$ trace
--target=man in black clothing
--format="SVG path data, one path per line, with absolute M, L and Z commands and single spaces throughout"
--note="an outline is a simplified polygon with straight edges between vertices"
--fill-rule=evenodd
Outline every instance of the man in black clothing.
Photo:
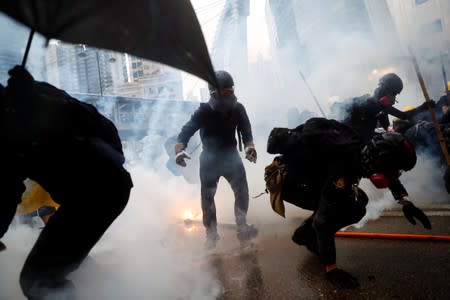
M 378 87 L 374 91 L 372 96 L 366 95 L 361 97 L 353 98 L 351 103 L 338 104 L 344 106 L 341 111 L 334 113 L 338 115 L 333 117 L 356 130 L 360 135 L 366 145 L 374 135 L 376 127 L 383 127 L 386 131 L 390 124 L 388 114 L 401 119 L 409 119 L 422 112 L 428 109 L 428 105 L 426 102 L 414 109 L 407 112 L 403 112 L 393 107 L 396 101 L 396 96 L 403 90 L 403 83 L 399 76 L 393 73 L 389 73 L 380 78 Z M 430 101 L 429 105 L 435 106 L 434 101 Z
M 400 172 L 412 169 L 417 161 L 414 149 L 404 137 L 397 133 L 385 133 L 376 135 L 365 147 L 361 143 L 358 135 L 353 129 L 336 121 L 319 118 L 312 118 L 302 125 L 292 130 L 289 136 L 296 141 L 287 142 L 288 147 L 269 152 L 282 154 L 278 159 L 286 166 L 286 172 L 281 199 L 307 210 L 312 210 L 313 214 L 296 230 L 292 237 L 293 242 L 304 246 L 317 255 L 325 266 L 327 279 L 338 288 L 356 288 L 359 284 L 353 276 L 337 267 L 334 234 L 342 228 L 358 222 L 365 214 L 368 197 L 358 186 L 359 180 L 363 177 L 369 178 L 377 188 L 389 188 L 397 201 L 403 205 L 403 211 L 409 222 L 416 224 L 415 218 L 419 219 L 426 228 L 430 229 L 431 225 L 425 214 L 408 199 L 408 193 L 399 180 Z
M 214 199 L 219 178 L 223 176 L 230 184 L 235 196 L 235 203 L 234 210 L 237 227 L 237 237 L 243 243 L 256 236 L 257 232 L 256 228 L 247 224 L 246 216 L 249 204 L 248 186 L 244 167 L 236 147 L 236 129 L 245 146 L 246 159 L 256 163 L 257 154 L 254 146 L 250 122 L 244 107 L 237 99 L 234 93 L 234 83 L 230 74 L 224 71 L 217 71 L 216 75 L 219 86 L 218 90 L 210 85 L 210 99 L 208 103 L 202 103 L 198 109 L 194 112 L 190 119 L 182 128 L 178 136 L 178 142 L 175 146 L 176 159 L 177 165 L 186 166 L 185 158 L 190 158 L 184 151 L 189 140 L 198 129 L 203 147 L 200 157 L 201 203 L 203 215 L 203 223 L 206 229 L 207 241 L 207 247 L 214 248 L 218 240 L 216 211 Z
M 28 299 L 73 299 L 75 291 L 73 285 L 65 276 L 78 268 L 90 251 L 127 204 L 132 183 L 130 175 L 122 166 L 125 160 L 123 155 L 121 142 L 114 124 L 103 116 L 92 106 L 74 99 L 63 91 L 43 82 L 37 82 L 23 67 L 16 67 L 9 72 L 10 78 L 0 101 L 0 138 L 2 142 L 0 153 L 3 158 L 0 179 L 2 194 L 2 207 L 0 211 L 0 239 L 6 233 L 20 203 L 22 194 L 25 190 L 24 179 L 29 178 L 40 184 L 60 206 L 41 232 L 26 260 L 20 275 L 20 284 L 23 292 Z

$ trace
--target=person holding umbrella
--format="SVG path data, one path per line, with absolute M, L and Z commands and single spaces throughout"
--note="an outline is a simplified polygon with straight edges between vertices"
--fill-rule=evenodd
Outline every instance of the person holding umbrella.
M 126 206 L 133 185 L 130 175 L 123 166 L 125 160 L 117 130 L 113 123 L 99 113 L 93 106 L 76 100 L 63 91 L 43 82 L 36 82 L 29 72 L 18 66 L 9 71 L 8 85 L 0 96 L 0 134 L 2 142 L 0 182 L 2 193 L 2 208 L 0 212 L 0 239 L 4 236 L 15 214 L 25 188 L 23 181 L 28 177 L 41 185 L 60 206 L 40 233 L 25 262 L 20 275 L 20 285 L 25 296 L 30 299 L 73 299 L 75 292 L 74 285 L 65 277 L 78 268 L 90 251 Z

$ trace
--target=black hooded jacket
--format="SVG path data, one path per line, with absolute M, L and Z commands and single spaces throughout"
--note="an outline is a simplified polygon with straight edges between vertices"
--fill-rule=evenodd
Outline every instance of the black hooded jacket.
M 182 128 L 177 138 L 177 142 L 186 145 L 196 131 L 200 129 L 200 136 L 204 151 L 213 152 L 228 151 L 226 150 L 236 149 L 237 142 L 236 139 L 236 129 L 241 133 L 244 144 L 253 141 L 252 131 L 249 119 L 245 109 L 241 103 L 237 102 L 233 109 L 227 113 L 223 113 L 213 110 L 208 103 L 201 103 L 199 107 L 193 114 L 190 119 Z

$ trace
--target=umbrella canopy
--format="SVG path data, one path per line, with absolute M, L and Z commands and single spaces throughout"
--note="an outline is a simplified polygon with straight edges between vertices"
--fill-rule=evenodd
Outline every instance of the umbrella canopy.
M 6 14 L 50 39 L 56 39 L 75 44 L 84 44 L 94 47 L 107 49 L 123 52 L 168 65 L 188 72 L 216 85 L 214 71 L 200 26 L 190 1 L 186 0 L 70 0 L 15 0 L 13 1 L 0 1 L 0 10 Z

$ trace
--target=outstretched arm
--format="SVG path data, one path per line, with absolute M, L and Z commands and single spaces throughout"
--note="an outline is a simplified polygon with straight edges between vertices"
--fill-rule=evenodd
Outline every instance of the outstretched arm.
M 182 127 L 181 131 L 177 137 L 177 142 L 174 150 L 176 155 L 175 160 L 178 165 L 185 167 L 186 163 L 184 159 L 189 159 L 190 157 L 184 151 L 190 139 L 194 134 L 198 130 L 199 130 L 202 124 L 202 111 L 200 106 L 193 114 L 188 122 Z
M 431 229 L 431 224 L 428 218 L 423 211 L 415 206 L 409 199 L 408 194 L 406 190 L 398 178 L 390 178 L 389 181 L 390 182 L 389 187 L 395 199 L 402 205 L 402 209 L 405 217 L 411 224 L 416 225 L 416 221 L 415 219 L 419 220 L 426 229 Z
M 242 139 L 244 144 L 246 157 L 249 161 L 256 163 L 257 158 L 257 154 L 253 139 L 252 131 L 250 121 L 247 114 L 244 106 L 240 105 L 238 109 L 239 109 L 238 131 L 242 135 Z

